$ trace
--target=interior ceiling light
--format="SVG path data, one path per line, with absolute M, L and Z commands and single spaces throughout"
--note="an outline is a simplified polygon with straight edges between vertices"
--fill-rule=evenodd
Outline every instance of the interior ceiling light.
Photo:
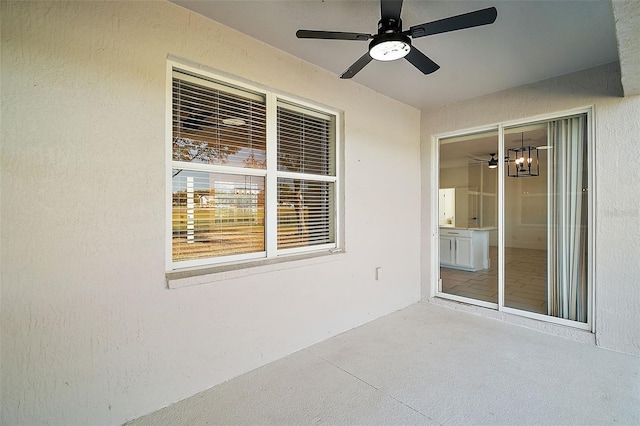
M 498 160 L 495 157 L 496 153 L 492 153 L 490 154 L 491 158 L 488 162 L 488 168 L 493 169 L 497 168 L 498 164 Z
M 539 176 L 539 166 L 538 151 L 536 147 L 532 146 L 524 146 L 524 133 L 521 133 L 521 147 L 511 148 L 507 149 L 507 154 L 506 158 L 509 177 L 520 177 Z M 512 172 L 512 164 L 514 169 Z

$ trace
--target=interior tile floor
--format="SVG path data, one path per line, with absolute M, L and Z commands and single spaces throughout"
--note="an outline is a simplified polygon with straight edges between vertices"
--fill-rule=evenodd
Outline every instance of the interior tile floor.
M 505 305 L 509 307 L 543 314 L 547 314 L 547 288 L 546 284 L 547 264 L 547 250 L 541 250 L 514 248 L 506 247 L 505 252 Z M 497 247 L 489 246 L 490 269 L 474 272 L 470 272 L 441 267 L 442 291 L 446 293 L 494 303 L 498 304 L 498 285 L 497 268 L 498 264 Z
M 283 358 L 132 422 L 128 425 L 300 425 L 319 424 L 342 425 L 472 425 L 573 425 L 640 424 L 640 358 L 606 350 L 587 343 L 580 343 L 557 336 L 427 302 L 420 302 Z

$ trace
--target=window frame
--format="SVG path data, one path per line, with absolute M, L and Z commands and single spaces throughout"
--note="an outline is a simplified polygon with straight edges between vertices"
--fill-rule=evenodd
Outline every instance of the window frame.
M 210 272 L 211 268 L 238 265 L 242 267 L 258 266 L 278 260 L 289 258 L 293 260 L 302 256 L 306 258 L 315 254 L 319 256 L 343 251 L 343 240 L 344 234 L 342 228 L 343 209 L 342 120 L 342 112 L 324 105 L 287 94 L 214 70 L 201 66 L 193 66 L 169 59 L 167 63 L 165 113 L 165 168 L 166 172 L 165 195 L 165 273 L 203 269 Z M 264 96 L 266 108 L 266 158 L 267 164 L 265 169 L 247 168 L 213 164 L 188 163 L 188 169 L 213 173 L 228 173 L 251 176 L 264 177 L 265 181 L 264 222 L 265 251 L 181 261 L 173 261 L 173 229 L 172 220 L 173 183 L 172 170 L 186 163 L 173 161 L 173 95 L 172 90 L 174 71 L 185 73 L 194 77 L 233 87 Z M 292 248 L 278 249 L 278 178 L 288 178 L 293 177 L 319 182 L 331 182 L 333 186 L 333 209 L 330 220 L 334 242 Z M 281 103 L 318 113 L 331 118 L 333 131 L 332 161 L 335 173 L 327 175 L 279 171 L 277 161 L 277 108 Z

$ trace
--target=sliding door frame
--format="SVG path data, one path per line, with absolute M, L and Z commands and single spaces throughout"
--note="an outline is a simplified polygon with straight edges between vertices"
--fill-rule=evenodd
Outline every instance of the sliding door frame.
M 431 220 L 433 224 L 431 235 L 431 245 L 434 255 L 431 256 L 431 285 L 430 296 L 497 310 L 505 313 L 590 331 L 595 330 L 595 317 L 594 313 L 596 290 L 595 278 L 596 274 L 596 237 L 595 232 L 596 226 L 595 207 L 596 203 L 595 148 L 595 113 L 593 105 L 558 112 L 496 123 L 491 125 L 465 129 L 459 131 L 443 133 L 432 136 L 431 156 L 432 160 L 431 180 L 434 184 L 432 188 L 440 188 L 440 143 L 442 139 L 497 131 L 498 135 L 498 269 L 498 304 L 447 294 L 441 291 L 440 273 L 438 191 L 432 189 L 431 204 Z M 587 120 L 588 190 L 588 239 L 587 274 L 588 286 L 587 323 L 579 322 L 504 306 L 505 270 L 505 218 L 504 207 L 505 169 L 504 154 L 504 133 L 506 128 L 524 126 L 556 120 L 585 113 Z
M 431 292 L 430 296 L 478 306 L 495 310 L 498 310 L 498 304 L 490 302 L 445 293 L 441 291 L 439 242 L 440 238 L 439 225 L 439 206 L 438 191 L 432 191 L 431 214 L 431 219 L 433 224 L 432 241 L 432 245 L 435 255 L 431 256 L 432 267 Z M 499 126 L 495 124 L 493 125 L 477 127 L 459 131 L 444 133 L 432 136 L 432 173 L 431 177 L 434 184 L 434 188 L 440 188 L 440 141 L 447 138 L 472 136 L 478 134 L 493 132 L 499 132 Z

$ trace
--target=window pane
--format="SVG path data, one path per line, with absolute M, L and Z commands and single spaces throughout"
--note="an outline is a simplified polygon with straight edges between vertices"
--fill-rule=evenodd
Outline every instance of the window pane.
M 335 242 L 333 218 L 333 199 L 334 183 L 320 182 L 296 179 L 278 178 L 278 249 L 306 246 L 310 246 Z
M 332 119 L 312 112 L 305 113 L 303 109 L 279 106 L 278 111 L 278 170 L 282 171 L 323 175 L 335 175 L 335 168 L 332 160 L 334 127 Z
M 513 151 L 519 149 L 520 155 L 524 155 L 524 168 L 521 161 L 519 168 L 528 172 L 529 158 L 533 158 L 532 164 L 536 165 L 531 176 L 522 177 L 513 172 L 505 179 L 505 306 L 580 322 L 588 322 L 588 173 L 587 123 L 585 114 L 540 124 L 513 128 L 505 130 L 505 147 Z M 507 165 L 516 170 L 514 159 Z M 533 150 L 524 149 L 531 145 Z
M 537 126 L 527 126 L 506 129 L 504 138 L 506 166 L 504 188 L 505 256 L 505 294 L 504 305 L 508 307 L 543 314 L 547 314 L 548 288 L 547 282 L 548 264 L 548 204 L 549 150 L 535 150 L 535 156 L 526 151 L 514 151 L 525 146 L 549 146 L 547 124 L 542 124 Z M 528 170 L 529 158 L 531 158 L 533 176 L 523 176 L 517 173 Z M 525 163 L 516 163 L 522 155 Z M 514 157 L 509 159 L 509 153 L 518 152 L 510 156 Z
M 231 92 L 211 87 L 173 78 L 173 139 L 173 161 L 180 161 L 265 169 L 266 165 L 266 111 L 264 98 L 247 93 L 245 97 L 240 90 L 235 89 Z
M 257 252 L 265 251 L 264 232 L 264 177 L 249 176 L 173 169 L 172 230 L 173 261 L 180 261 Z
M 498 195 L 498 139 L 497 130 L 475 134 L 457 136 L 440 140 L 439 199 L 439 219 L 440 291 L 452 295 L 498 304 L 498 232 L 497 227 Z

